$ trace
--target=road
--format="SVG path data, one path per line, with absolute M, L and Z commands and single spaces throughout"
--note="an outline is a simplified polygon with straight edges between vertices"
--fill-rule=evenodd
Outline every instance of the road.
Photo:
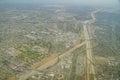
M 43 70 L 43 66 L 45 68 L 52 66 L 50 65 L 55 65 L 53 63 L 56 59 L 60 58 L 58 59 L 61 59 L 73 52 L 75 50 L 83 46 L 84 44 L 85 46 L 85 42 L 81 43 L 75 46 L 61 55 L 58 57 L 57 57 L 54 59 L 46 63 L 38 68 L 34 70 L 30 70 L 30 71 L 26 73 L 21 75 L 20 77 L 19 75 L 19 80 L 25 80 L 31 76 L 37 73 L 37 70 Z
M 92 12 L 91 11 L 91 15 L 92 19 L 84 21 L 83 24 L 84 34 L 86 46 L 86 52 L 85 65 L 85 70 L 86 74 L 85 77 L 86 75 L 86 80 L 96 80 L 95 76 L 95 72 L 93 62 L 92 64 L 93 60 L 92 55 L 92 51 L 91 38 L 89 37 L 91 37 L 89 32 L 90 26 L 90 25 L 96 21 L 96 19 L 95 14 L 101 10 L 97 10 Z

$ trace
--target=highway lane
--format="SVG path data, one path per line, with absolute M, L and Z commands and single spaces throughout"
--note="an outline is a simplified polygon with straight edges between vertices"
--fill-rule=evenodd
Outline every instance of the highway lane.
M 86 45 L 86 59 L 85 64 L 86 76 L 86 80 L 91 80 L 91 76 L 92 78 L 92 80 L 96 80 L 95 76 L 95 72 L 93 63 L 90 62 L 93 62 L 92 53 L 92 48 L 91 41 L 90 37 L 91 37 L 89 32 L 90 28 L 90 25 L 96 21 L 96 19 L 95 14 L 100 11 L 99 8 L 98 10 L 91 12 L 91 15 L 92 19 L 84 21 L 83 24 L 84 34 Z

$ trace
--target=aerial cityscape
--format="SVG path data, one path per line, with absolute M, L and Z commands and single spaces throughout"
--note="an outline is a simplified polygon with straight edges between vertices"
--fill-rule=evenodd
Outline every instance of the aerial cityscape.
M 94 0 L 90 2 L 87 0 L 67 0 L 63 1 L 59 0 L 58 1 L 54 0 L 47 0 L 43 1 L 41 0 L 17 0 L 19 1 L 13 0 L 1 0 L 0 3 L 0 80 L 120 80 L 120 7 L 120 0 Z

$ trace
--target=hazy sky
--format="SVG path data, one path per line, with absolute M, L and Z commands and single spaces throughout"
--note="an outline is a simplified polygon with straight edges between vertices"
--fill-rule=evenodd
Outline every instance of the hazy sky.
M 110 5 L 111 6 L 118 5 L 118 0 L 0 0 L 0 3 L 44 3 L 42 2 L 49 3 L 66 3 L 79 4 L 92 5 L 104 5 L 109 6 Z

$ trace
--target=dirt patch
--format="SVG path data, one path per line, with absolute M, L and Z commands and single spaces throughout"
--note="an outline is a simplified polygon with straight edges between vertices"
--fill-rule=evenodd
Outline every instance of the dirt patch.
M 50 56 L 46 58 L 45 58 L 41 61 L 37 62 L 30 66 L 30 69 L 35 69 L 41 66 L 54 59 L 59 56 L 56 54 L 54 54 Z

